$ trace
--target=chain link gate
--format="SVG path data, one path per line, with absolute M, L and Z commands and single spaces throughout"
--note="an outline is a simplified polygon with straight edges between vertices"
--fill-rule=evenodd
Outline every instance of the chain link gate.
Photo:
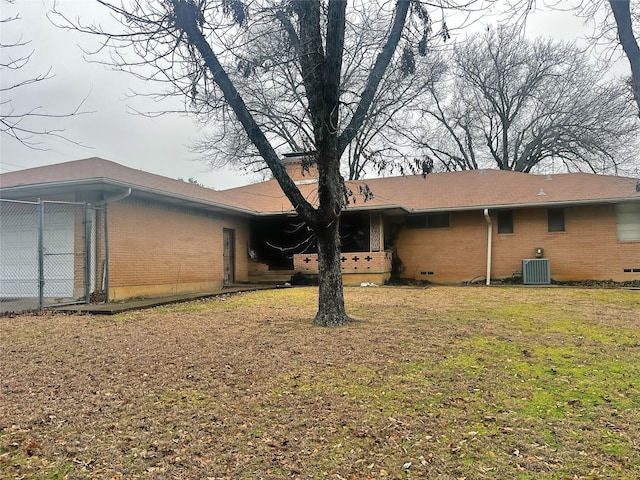
M 0 199 L 0 313 L 21 311 L 77 303 L 88 303 L 95 286 L 95 210 L 87 203 L 48 201 L 31 202 Z

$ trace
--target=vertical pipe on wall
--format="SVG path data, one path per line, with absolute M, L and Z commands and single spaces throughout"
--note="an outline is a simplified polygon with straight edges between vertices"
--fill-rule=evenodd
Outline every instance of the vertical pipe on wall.
M 486 285 L 490 285 L 491 271 L 491 266 L 492 244 L 492 224 L 488 209 L 484 208 L 484 216 L 487 222 L 488 229 L 487 250 L 486 278 Z

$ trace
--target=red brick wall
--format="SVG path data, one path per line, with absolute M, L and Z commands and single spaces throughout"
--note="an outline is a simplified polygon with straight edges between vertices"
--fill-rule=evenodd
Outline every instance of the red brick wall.
M 404 266 L 401 277 L 422 280 L 427 280 L 439 283 L 455 283 L 481 276 L 486 273 L 487 228 L 482 212 L 461 212 L 451 214 L 450 228 L 434 229 L 411 229 L 405 228 L 400 232 L 396 243 L 397 249 L 397 254 Z
M 111 299 L 145 295 L 149 296 L 213 290 L 221 288 L 223 277 L 223 228 L 235 229 L 235 273 L 236 281 L 246 281 L 248 277 L 248 262 L 246 250 L 249 236 L 248 221 L 232 217 L 201 213 L 131 199 L 108 205 L 110 273 L 109 283 Z
M 535 250 L 538 246 L 544 249 L 544 257 L 550 260 L 552 279 L 560 281 L 594 279 L 611 279 L 619 281 L 640 279 L 640 272 L 624 273 L 625 268 L 640 268 L 640 242 L 618 242 L 615 205 L 569 207 L 565 209 L 565 232 L 548 233 L 547 212 L 544 208 L 513 210 L 514 234 L 497 234 L 497 220 L 495 211 L 490 213 L 493 224 L 493 240 L 491 278 L 507 277 L 521 270 L 521 261 L 525 258 L 535 258 Z M 482 211 L 469 212 L 452 212 L 450 228 L 440 229 L 403 229 L 398 236 L 397 251 L 405 269 L 401 276 L 405 277 L 442 283 L 456 283 L 486 276 L 487 234 L 487 225 Z

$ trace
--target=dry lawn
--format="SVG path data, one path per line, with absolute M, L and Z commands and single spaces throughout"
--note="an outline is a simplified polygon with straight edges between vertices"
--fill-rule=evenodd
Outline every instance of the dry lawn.
M 312 327 L 317 291 L 311 287 L 240 294 L 109 317 L 47 315 L 0 318 L 0 477 L 20 479 L 264 479 L 293 478 L 369 479 L 400 478 L 459 479 L 640 479 L 640 291 L 561 288 L 399 288 L 346 288 L 348 312 L 359 321 L 338 330 Z

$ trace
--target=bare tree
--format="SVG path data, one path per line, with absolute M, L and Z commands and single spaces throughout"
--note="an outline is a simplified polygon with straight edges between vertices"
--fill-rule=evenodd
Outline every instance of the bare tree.
M 540 39 L 531 41 L 522 37 L 517 28 L 500 27 L 457 46 L 451 63 L 448 81 L 431 83 L 428 88 L 433 100 L 423 114 L 429 128 L 422 140 L 428 151 L 451 170 L 491 167 L 524 172 L 551 167 L 561 163 L 564 169 L 617 173 L 631 157 L 630 152 L 636 144 L 638 125 L 623 82 L 616 83 L 606 80 L 603 73 L 590 62 L 586 53 L 574 45 Z
M 438 46 L 438 34 L 434 33 L 418 42 L 423 53 L 429 50 L 429 55 L 414 55 L 412 49 L 405 45 L 401 54 L 392 59 L 384 75 L 361 127 L 343 154 L 342 170 L 349 180 L 361 179 L 368 173 L 382 173 L 403 165 L 412 153 L 404 148 L 403 130 L 413 127 L 406 122 L 406 116 L 400 114 L 422 103 L 425 83 L 433 76 L 432 69 Z M 287 37 L 267 31 L 257 37 L 251 50 L 238 63 L 238 68 L 228 73 L 239 90 L 251 93 L 245 96 L 246 106 L 278 153 L 315 150 L 313 131 L 306 95 L 302 87 L 302 74 L 299 63 L 289 61 L 291 45 Z M 386 35 L 387 18 L 378 16 L 379 6 L 374 2 L 365 2 L 361 8 L 350 15 L 345 26 L 347 43 L 344 49 L 340 88 L 341 107 L 339 121 L 341 130 L 350 119 L 358 105 L 359 90 L 366 81 L 372 58 Z M 252 146 L 240 124 L 217 109 L 208 120 L 207 135 L 194 147 L 206 163 L 215 168 L 232 165 L 256 170 L 264 167 L 258 151 Z
M 52 123 L 51 119 L 57 119 L 64 118 L 79 114 L 84 100 L 73 109 L 67 112 L 61 113 L 46 112 L 40 107 L 22 109 L 14 104 L 12 97 L 17 91 L 24 91 L 30 88 L 35 88 L 41 83 L 54 77 L 51 66 L 40 73 L 30 74 L 25 72 L 34 52 L 30 47 L 30 41 L 19 35 L 13 38 L 0 42 L 0 76 L 4 79 L 0 88 L 0 133 L 16 140 L 25 146 L 34 149 L 44 149 L 42 137 L 53 137 L 80 145 L 64 136 L 62 129 L 47 127 Z M 6 31 L 8 27 L 22 20 L 18 14 L 0 17 L 0 27 Z M 13 1 L 5 0 L 5 3 L 13 4 Z
M 609 0 L 609 4 L 614 17 L 617 28 L 618 36 L 621 46 L 630 64 L 632 74 L 631 78 L 631 82 L 633 94 L 638 110 L 639 117 L 640 115 L 640 51 L 633 27 L 629 0 Z
M 640 49 L 638 45 L 638 22 L 640 22 L 640 3 L 626 0 L 510 0 L 510 12 L 517 17 L 526 20 L 528 13 L 541 6 L 564 11 L 573 11 L 579 16 L 591 22 L 596 22 L 591 38 L 594 43 L 620 46 L 630 65 L 631 71 L 630 87 L 640 116 Z
M 465 8 L 478 2 L 469 0 L 459 2 L 441 0 L 431 5 L 414 0 L 398 0 L 395 4 L 381 3 L 376 12 L 378 18 L 384 19 L 385 33 L 375 51 L 365 60 L 369 65 L 363 82 L 355 92 L 348 120 L 341 123 L 343 105 L 342 70 L 347 22 L 366 2 L 356 2 L 348 6 L 345 0 L 313 1 L 309 0 L 244 2 L 240 0 L 164 0 L 160 2 L 133 1 L 126 6 L 99 0 L 120 22 L 112 32 L 95 25 L 84 25 L 59 17 L 70 28 L 102 36 L 106 47 L 111 47 L 112 57 L 108 62 L 148 80 L 164 82 L 165 90 L 161 95 L 183 95 L 189 110 L 205 117 L 215 111 L 227 118 L 234 115 L 299 215 L 316 235 L 319 263 L 319 304 L 314 323 L 326 326 L 345 324 L 349 319 L 345 312 L 340 263 L 339 221 L 345 201 L 345 189 L 340 170 L 340 158 L 361 129 L 389 66 L 400 51 L 419 50 L 420 42 L 430 33 L 431 19 L 428 8 Z M 284 47 L 282 61 L 295 63 L 301 83 L 295 85 L 296 91 L 304 96 L 310 122 L 308 136 L 312 138 L 319 175 L 316 204 L 311 204 L 301 193 L 284 169 L 276 149 L 248 108 L 244 97 L 250 98 L 253 92 L 240 90 L 244 85 L 234 82 L 228 72 L 240 66 L 257 39 L 267 34 L 281 35 Z

